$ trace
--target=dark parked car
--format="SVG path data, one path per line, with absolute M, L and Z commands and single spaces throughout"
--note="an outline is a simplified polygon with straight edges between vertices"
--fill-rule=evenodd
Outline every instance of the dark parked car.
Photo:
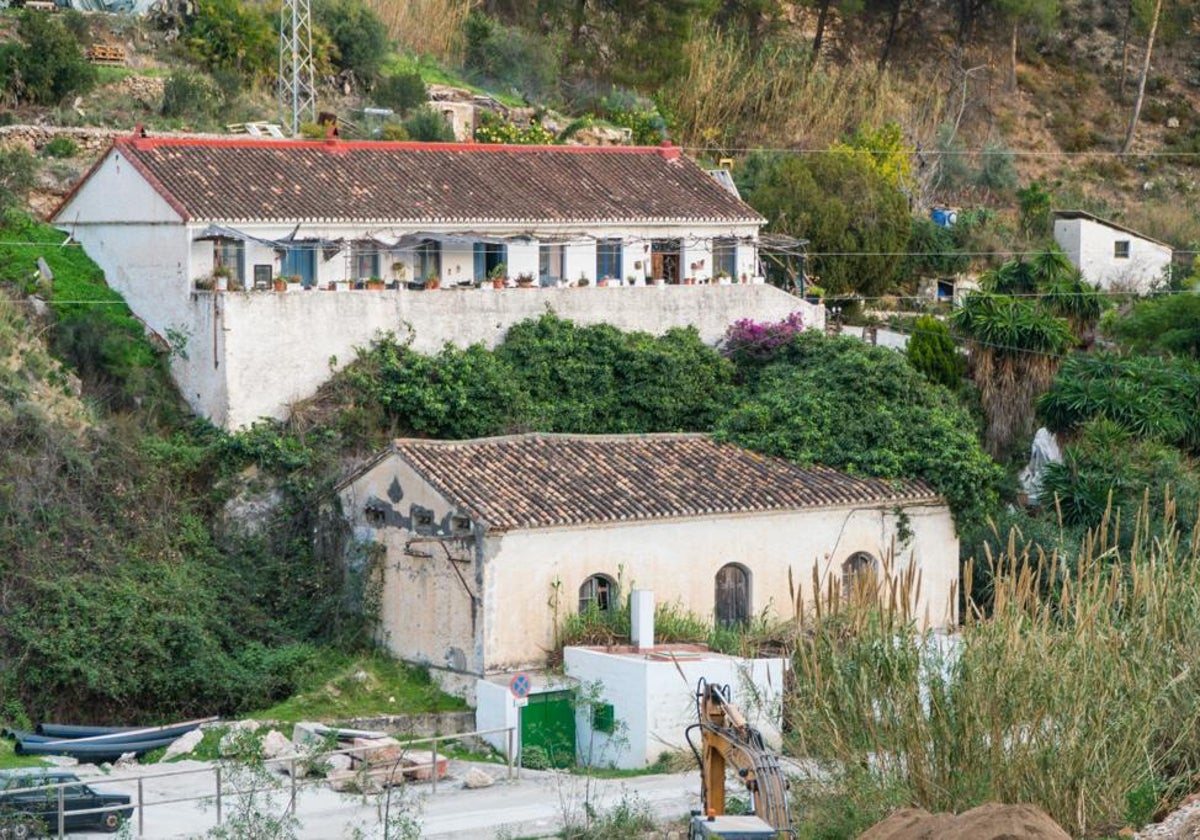
M 0 771 L 0 840 L 18 840 L 56 832 L 58 824 L 58 789 L 46 785 L 63 785 L 64 828 L 68 830 L 96 828 L 115 832 L 133 813 L 130 796 L 97 792 L 71 772 L 52 768 L 24 768 Z M 83 810 L 120 806 L 116 810 L 88 813 L 77 813 Z M 36 790 L 22 790 L 28 788 L 43 788 Z

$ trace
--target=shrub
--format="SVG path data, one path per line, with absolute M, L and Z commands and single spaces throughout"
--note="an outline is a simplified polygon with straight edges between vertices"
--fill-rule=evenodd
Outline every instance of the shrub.
M 412 72 L 383 77 L 373 90 L 374 101 L 381 106 L 393 109 L 400 116 L 406 115 L 410 110 L 426 103 L 428 99 L 428 90 L 419 72 Z
M 904 276 L 945 276 L 965 271 L 969 265 L 969 258 L 958 250 L 953 229 L 941 226 L 926 218 L 914 217 L 911 222 L 905 257 L 901 271 Z
M 547 145 L 558 142 L 556 135 L 546 129 L 535 118 L 528 127 L 522 128 L 490 111 L 482 111 L 479 115 L 478 124 L 474 133 L 474 138 L 477 142 L 490 143 Z
M 466 39 L 464 66 L 468 74 L 474 81 L 495 87 L 502 87 L 518 92 L 531 101 L 554 99 L 557 91 L 558 77 L 557 49 L 554 44 L 536 33 L 521 28 L 505 26 L 483 13 L 473 12 L 467 19 L 465 27 Z
M 69 96 L 87 92 L 96 84 L 97 69 L 84 58 L 79 42 L 58 17 L 41 12 L 24 11 L 16 28 L 23 45 L 15 52 L 16 77 L 19 81 L 17 93 L 19 98 L 34 104 L 51 105 L 58 104 Z
M 970 417 L 946 389 L 932 385 L 896 352 L 848 338 L 829 338 L 815 331 L 802 332 L 778 352 L 775 362 L 752 374 L 745 397 L 717 423 L 716 435 L 751 449 L 786 458 L 802 465 L 820 464 L 859 474 L 885 478 L 923 478 L 945 497 L 961 524 L 979 519 L 994 506 L 1000 471 L 981 449 Z
M 201 119 L 214 116 L 222 106 L 224 98 L 222 92 L 212 80 L 200 74 L 183 71 L 175 71 L 165 81 L 161 113 L 166 117 L 192 118 Z
M 453 142 L 455 138 L 453 128 L 444 116 L 426 104 L 414 110 L 404 122 L 403 127 L 409 138 L 415 141 L 430 142 Z
M 29 194 L 36 182 L 37 163 L 34 157 L 22 147 L 0 147 L 0 212 L 22 207 L 28 198 Z
M 722 344 L 722 353 L 740 366 L 758 363 L 764 363 L 773 360 L 781 347 L 790 343 L 794 337 L 805 330 L 802 312 L 795 312 L 777 323 L 756 322 L 750 319 L 741 319 L 727 328 Z
M 328 33 L 337 52 L 336 66 L 353 73 L 359 81 L 373 86 L 389 50 L 389 41 L 386 27 L 372 8 L 361 0 L 320 0 L 313 7 L 314 20 Z
M 910 364 L 930 381 L 955 391 L 961 384 L 966 372 L 966 359 L 952 338 L 948 327 L 943 321 L 929 315 L 917 318 L 906 348 L 906 355 Z
M 274 31 L 272 20 L 262 7 L 243 5 L 237 0 L 196 0 L 195 11 L 184 28 L 183 41 L 187 49 L 209 71 L 231 71 L 241 79 L 255 80 L 270 74 L 277 65 L 278 39 Z
M 79 147 L 77 143 L 69 137 L 60 135 L 50 140 L 43 148 L 42 152 L 45 156 L 55 158 L 71 158 L 79 155 Z

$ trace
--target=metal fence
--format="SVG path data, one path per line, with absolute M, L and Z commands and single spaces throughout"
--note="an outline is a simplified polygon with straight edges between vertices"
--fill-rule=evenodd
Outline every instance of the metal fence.
M 173 770 L 135 776 L 113 776 L 100 779 L 84 779 L 5 790 L 5 795 L 43 791 L 56 797 L 55 828 L 58 840 L 65 839 L 67 817 L 132 810 L 136 818 L 138 839 L 145 835 L 145 811 L 150 808 L 190 802 L 215 805 L 216 826 L 222 825 L 225 801 L 232 793 L 241 796 L 254 793 L 278 793 L 284 789 L 280 784 L 266 785 L 229 790 L 225 783 L 225 771 L 235 759 L 226 759 L 224 763 L 217 763 L 210 767 Z M 297 778 L 298 767 L 305 769 L 337 755 L 351 755 L 358 758 L 375 751 L 395 749 L 393 743 L 373 746 L 365 745 L 315 753 L 297 753 L 263 760 L 265 767 L 285 766 L 289 780 L 287 812 L 294 815 L 299 793 L 306 787 L 314 787 L 325 783 L 323 778 L 315 777 L 302 780 Z M 437 760 L 439 744 L 505 732 L 507 741 L 506 760 L 507 779 L 520 778 L 520 764 L 514 762 L 515 726 L 400 741 L 401 752 L 420 744 L 431 744 L 432 763 L 393 767 L 405 784 L 407 775 L 428 769 L 430 773 L 430 791 L 436 795 L 438 784 Z M 66 809 L 64 790 L 75 784 L 105 784 L 136 783 L 136 795 L 130 804 L 86 809 Z M 145 782 L 163 778 L 209 774 L 214 776 L 214 792 L 210 794 L 146 801 Z M 0 822 L 0 840 L 6 840 L 13 827 Z M 392 782 L 393 774 L 389 773 L 388 783 Z M 13 832 L 12 837 L 25 836 Z

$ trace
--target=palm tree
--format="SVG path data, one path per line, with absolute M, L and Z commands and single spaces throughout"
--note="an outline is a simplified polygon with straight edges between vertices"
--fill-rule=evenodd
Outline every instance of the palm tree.
M 1034 400 L 1050 386 L 1066 352 L 1076 341 L 1067 321 L 1040 307 L 1036 301 L 990 292 L 978 292 L 967 297 L 962 307 L 952 314 L 950 324 L 967 343 L 972 376 L 978 388 L 986 419 L 985 443 L 992 456 L 999 458 L 1006 453 L 1019 435 L 1031 432 Z

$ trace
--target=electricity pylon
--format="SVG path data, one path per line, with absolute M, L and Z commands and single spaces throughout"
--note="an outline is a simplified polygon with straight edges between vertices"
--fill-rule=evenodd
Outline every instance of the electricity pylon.
M 279 72 L 279 94 L 282 126 L 294 137 L 298 135 L 300 122 L 305 121 L 316 122 L 316 103 L 312 51 L 312 32 L 309 0 L 283 0 L 280 25 Z

